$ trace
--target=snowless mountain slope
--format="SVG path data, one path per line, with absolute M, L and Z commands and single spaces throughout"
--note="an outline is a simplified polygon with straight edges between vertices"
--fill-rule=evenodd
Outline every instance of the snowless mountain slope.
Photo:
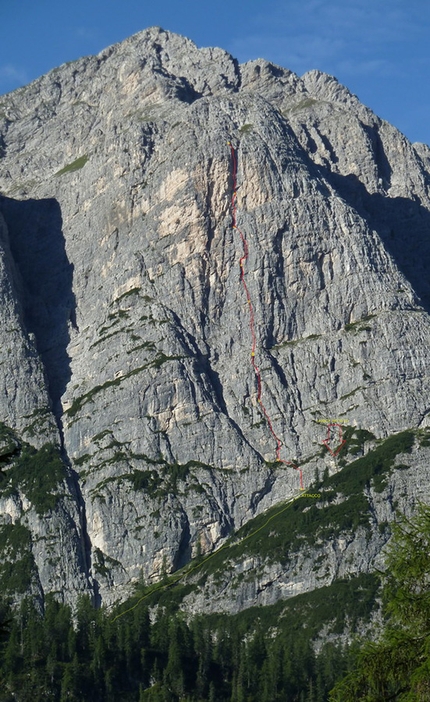
M 221 49 L 198 49 L 189 39 L 152 27 L 98 54 L 59 67 L 31 84 L 0 98 L 0 232 L 1 340 L 0 387 L 2 479 L 0 508 L 3 537 L 2 585 L 17 593 L 30 590 L 42 598 L 49 591 L 72 603 L 80 591 L 108 604 L 127 595 L 141 573 L 149 582 L 222 544 L 228 535 L 265 510 L 299 492 L 299 467 L 305 488 L 327 469 L 331 475 L 341 467 L 335 445 L 349 431 L 342 458 L 346 463 L 380 445 L 374 442 L 408 429 L 424 431 L 429 426 L 430 296 L 430 151 L 426 145 L 411 145 L 401 133 L 372 113 L 333 78 L 314 70 L 301 78 L 261 59 L 242 65 Z M 425 449 L 415 437 L 416 461 L 402 482 L 403 508 L 408 508 L 427 481 Z M 237 161 L 237 228 L 232 227 L 233 156 Z M 373 555 L 353 572 L 369 570 L 383 543 L 375 540 Z M 7 574 L 14 563 L 24 563 L 21 578 L 11 584 Z M 257 376 L 252 360 L 260 372 L 262 402 L 258 402 Z M 375 521 L 393 518 L 382 508 Z M 287 594 L 281 587 L 270 601 Z

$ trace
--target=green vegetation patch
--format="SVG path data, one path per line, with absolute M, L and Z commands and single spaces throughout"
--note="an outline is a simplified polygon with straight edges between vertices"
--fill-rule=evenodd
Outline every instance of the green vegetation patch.
M 350 455 L 355 456 L 364 452 L 365 442 L 377 440 L 373 433 L 363 429 L 358 429 L 351 426 L 347 426 L 343 428 L 342 436 L 345 443 L 339 452 L 337 456 L 339 464 L 342 468 L 346 466 L 346 457 Z M 328 449 L 325 445 L 323 449 L 324 454 L 327 453 Z
M 417 431 L 417 436 L 419 443 L 420 447 L 429 447 L 430 445 L 430 428 L 426 428 Z
M 369 503 L 363 494 L 354 495 L 336 505 L 331 504 L 336 497 L 336 492 L 321 493 L 320 507 L 315 507 L 313 498 L 299 498 L 293 504 L 275 506 L 263 514 L 251 520 L 236 533 L 234 540 L 243 540 L 239 543 L 229 542 L 227 547 L 214 553 L 208 561 L 203 563 L 201 570 L 205 579 L 208 574 L 215 574 L 220 581 L 228 563 L 240 561 L 247 555 L 253 555 L 265 562 L 277 562 L 285 565 L 306 545 L 316 546 L 317 541 L 335 537 L 346 531 L 355 531 L 360 525 L 369 528 Z
M 359 386 L 357 387 L 348 393 L 340 397 L 339 400 L 344 400 L 355 395 L 358 392 L 363 390 L 364 388 L 363 386 Z
M 63 175 L 63 174 L 79 170 L 85 166 L 88 161 L 88 155 L 83 155 L 54 174 L 57 176 Z
M 121 452 L 108 459 L 97 467 L 109 463 L 127 462 L 133 459 L 142 460 L 151 465 L 158 466 L 158 470 L 144 470 L 136 469 L 131 472 L 107 478 L 98 483 L 92 492 L 93 496 L 101 497 L 100 492 L 105 486 L 111 483 L 127 481 L 131 483 L 132 487 L 135 491 L 143 491 L 152 498 L 162 498 L 172 494 L 177 494 L 179 490 L 179 483 L 184 482 L 189 478 L 192 468 L 204 468 L 208 470 L 213 470 L 212 466 L 192 460 L 185 464 L 175 463 L 169 463 L 162 458 L 153 459 L 143 454 L 136 454 Z M 187 488 L 199 492 L 204 492 L 204 488 L 196 482 Z
M 31 532 L 24 526 L 18 522 L 14 524 L 8 524 L 0 526 L 0 551 L 1 555 L 0 572 L 0 591 L 3 595 L 6 593 L 22 593 L 26 592 L 31 584 L 32 578 L 35 571 L 35 565 L 33 556 L 31 550 Z
M 108 314 L 108 319 L 111 320 L 118 318 L 121 319 L 130 317 L 127 311 L 122 309 L 120 309 L 116 311 Z M 99 333 L 102 333 L 102 329 L 101 332 Z
M 359 526 L 364 527 L 370 535 L 369 504 L 363 489 L 373 486 L 377 492 L 383 492 L 387 478 L 394 468 L 395 459 L 398 454 L 411 452 L 415 434 L 409 430 L 390 437 L 365 456 L 354 461 L 333 476 L 326 476 L 308 489 L 310 493 L 322 493 L 318 501 L 304 497 L 296 499 L 293 503 L 281 503 L 248 522 L 218 551 L 213 553 L 201 567 L 203 578 L 212 573 L 220 580 L 231 562 L 238 562 L 247 554 L 253 555 L 264 561 L 286 564 L 306 545 L 315 545 L 337 537 L 346 532 L 356 531 Z M 371 434 L 364 432 L 357 437 L 357 441 L 363 440 Z
M 126 445 L 122 445 L 113 440 L 108 448 L 116 446 L 121 447 L 112 456 L 97 463 L 96 469 L 99 470 L 106 465 L 124 464 L 129 470 L 120 474 L 108 477 L 100 481 L 91 491 L 92 499 L 105 500 L 104 491 L 107 485 L 114 484 L 130 483 L 133 490 L 143 492 L 153 499 L 162 499 L 169 495 L 178 495 L 183 488 L 185 494 L 191 491 L 199 493 L 206 492 L 192 473 L 192 469 L 202 468 L 206 470 L 214 470 L 214 467 L 195 460 L 190 460 L 186 464 L 170 463 L 164 459 L 161 455 L 155 458 L 151 458 L 145 454 L 139 454 L 131 452 Z M 131 463 L 137 461 L 147 464 L 148 468 L 143 470 L 139 468 L 133 470 Z M 92 437 L 94 441 L 111 434 L 110 430 L 106 430 L 96 437 Z M 190 479 L 191 483 L 184 488 L 180 484 Z M 93 458 L 94 454 L 90 457 L 85 456 L 85 460 Z
M 393 435 L 384 441 L 365 456 L 351 463 L 340 472 L 326 479 L 315 488 L 320 489 L 323 485 L 328 488 L 342 493 L 346 496 L 355 494 L 371 484 L 377 492 L 382 492 L 386 486 L 386 480 L 392 472 L 396 456 L 402 453 L 410 453 L 415 439 L 413 431 L 406 431 Z
M 313 106 L 314 105 L 318 102 L 316 99 L 312 98 L 306 98 L 298 103 L 287 110 L 286 109 L 283 113 L 288 115 L 289 113 L 293 113 Z
M 74 400 L 70 408 L 67 409 L 64 414 L 70 417 L 74 417 L 82 408 L 85 404 L 91 401 L 95 395 L 102 391 L 106 390 L 111 387 L 118 386 L 127 379 L 151 367 L 160 368 L 165 362 L 173 360 L 181 360 L 187 358 L 187 356 L 178 355 L 172 356 L 167 356 L 163 353 L 159 353 L 155 358 L 141 366 L 134 369 L 123 375 L 111 380 L 106 381 L 104 384 L 96 386 L 86 393 Z
M 15 432 L 2 422 L 0 422 L 0 471 L 3 465 L 8 465 L 13 458 L 20 452 L 20 443 Z
M 65 412 L 66 415 L 73 418 L 82 408 L 85 404 L 91 401 L 96 394 L 109 388 L 110 387 L 117 386 L 127 378 L 148 368 L 150 364 L 145 364 L 145 365 L 135 369 L 128 373 L 112 380 L 106 381 L 104 384 L 96 386 L 83 395 L 75 399 L 70 407 Z
M 385 568 L 381 576 L 384 625 L 378 628 L 376 640 L 362 642 L 349 673 L 331 692 L 329 699 L 333 702 L 366 702 L 387 700 L 408 702 L 427 702 L 429 698 L 429 654 L 430 640 L 428 624 L 430 617 L 429 575 L 430 565 L 430 507 L 421 503 L 411 519 L 404 517 L 392 525 L 393 537 L 385 554 Z
M 157 471 L 153 470 L 148 470 L 144 471 L 136 470 L 131 473 L 122 477 L 131 482 L 134 490 L 137 491 L 143 490 L 144 492 L 152 497 L 156 496 L 163 481 Z
M 102 552 L 99 548 L 95 548 L 93 554 L 94 552 L 94 570 L 100 575 L 104 577 L 108 576 L 114 567 L 119 567 L 122 569 L 121 563 L 117 560 L 112 558 L 106 554 Z
M 313 645 L 319 639 L 321 631 L 326 635 L 360 632 L 363 624 L 371 621 L 373 612 L 377 609 L 376 600 L 379 593 L 379 579 L 372 574 L 362 574 L 354 578 L 336 581 L 329 586 L 267 606 L 252 607 L 235 615 L 221 614 L 200 614 L 187 621 L 191 631 L 182 639 L 174 660 L 192 640 L 201 657 L 199 666 L 206 664 L 204 676 L 209 687 L 210 678 L 212 694 L 202 695 L 202 680 L 197 685 L 197 690 L 186 699 L 192 700 L 258 700 L 262 702 L 272 702 L 284 700 L 326 700 L 328 691 L 339 676 L 347 669 L 348 655 L 345 650 L 330 643 L 324 645 L 317 662 Z M 182 601 L 192 590 L 177 579 L 177 573 L 150 587 L 140 587 L 134 596 L 112 613 L 112 620 L 120 627 L 134 626 L 137 617 L 142 617 L 146 608 L 158 608 L 151 635 L 151 649 L 146 649 L 147 653 L 155 651 L 155 641 L 163 641 L 170 654 L 164 664 L 169 671 L 169 661 L 173 660 L 174 628 L 183 626 L 184 618 L 180 609 Z M 175 674 L 175 678 L 187 673 L 187 665 L 183 659 Z M 153 700 L 153 686 L 145 691 L 143 699 Z M 162 676 L 159 675 L 158 691 L 162 690 Z M 312 694 L 315 689 L 321 693 L 317 698 Z M 301 697 L 300 692 L 305 690 L 309 693 Z M 194 662 L 192 671 L 198 667 Z
M 140 607 L 142 602 L 144 607 L 154 607 L 158 605 L 161 608 L 166 608 L 171 612 L 176 611 L 186 596 L 197 589 L 196 584 L 185 584 L 179 580 L 177 574 L 169 575 L 165 573 L 161 581 L 151 585 L 137 584 L 136 591 L 132 596 L 122 603 L 112 612 L 112 616 L 116 617 L 124 612 L 133 611 L 133 608 Z
M 327 633 L 341 634 L 348 626 L 353 633 L 363 621 L 370 621 L 380 589 L 380 579 L 374 574 L 363 573 L 353 578 L 336 580 L 330 585 L 285 600 L 281 600 L 270 606 L 248 608 L 236 615 L 216 614 L 208 615 L 204 618 L 216 629 L 232 626 L 237 627 L 245 635 L 253 632 L 258 628 L 262 628 L 269 632 L 274 629 L 294 631 L 296 637 L 303 636 L 309 640 L 315 638 L 323 628 L 327 627 Z
M 155 343 L 151 341 L 146 341 L 126 351 L 127 355 L 143 349 L 154 352 L 156 350 Z
M 357 332 L 364 331 L 371 331 L 371 327 L 367 326 L 359 327 L 364 323 L 374 318 L 377 315 L 371 314 L 355 322 L 349 323 L 345 325 L 345 331 L 353 331 Z
M 19 489 L 26 496 L 40 516 L 55 508 L 59 498 L 57 491 L 59 486 L 64 480 L 66 476 L 65 467 L 61 458 L 59 448 L 53 444 L 47 443 L 38 450 L 25 443 L 18 458 L 8 470 L 3 479 L 1 490 L 4 496 L 16 493 Z
M 35 409 L 32 414 L 28 416 L 28 419 L 32 420 L 25 428 L 22 433 L 31 437 L 35 437 L 46 431 L 46 428 L 51 426 L 53 418 L 51 410 L 47 407 L 43 408 Z
M 140 295 L 140 292 L 142 288 L 140 286 L 136 286 L 127 291 L 123 293 L 110 304 L 112 305 L 118 303 L 128 297 L 130 297 L 136 295 Z M 151 298 L 149 298 L 149 301 L 151 301 Z
M 117 608 L 111 615 L 105 608 L 95 609 L 87 596 L 79 598 L 73 620 L 70 607 L 55 601 L 53 596 L 46 597 L 44 617 L 29 599 L 25 599 L 18 614 L 6 608 L 0 608 L 0 626 L 6 622 L 5 653 L 0 659 L 1 699 L 40 702 L 56 700 L 143 702 L 179 701 L 196 702 L 286 702 L 322 702 L 328 699 L 328 692 L 348 668 L 349 658 L 340 647 L 328 643 L 317 656 L 310 641 L 314 629 L 308 625 L 306 605 L 319 608 L 318 602 L 297 598 L 292 599 L 290 614 L 279 606 L 255 609 L 235 616 L 221 615 L 185 617 L 178 606 L 191 587 L 166 583 L 162 592 L 155 593 L 150 602 L 158 605 L 151 617 L 145 601 L 135 596 L 120 608 L 121 617 Z M 351 582 L 323 594 L 333 603 L 333 611 L 326 614 L 336 616 L 339 608 L 336 595 L 340 596 L 341 606 L 350 602 L 348 587 L 360 601 L 351 601 L 355 608 L 365 600 L 365 591 L 372 586 L 365 581 Z M 298 615 L 293 609 L 298 600 Z
M 187 357 L 186 356 L 180 355 L 178 355 L 167 356 L 163 352 L 159 352 L 155 358 L 151 361 L 151 365 L 157 369 L 161 367 L 161 365 L 162 365 L 168 361 L 177 360 L 181 360 Z

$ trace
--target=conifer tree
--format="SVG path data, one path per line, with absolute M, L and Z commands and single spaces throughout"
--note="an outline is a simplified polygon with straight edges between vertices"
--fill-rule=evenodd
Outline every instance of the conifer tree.
M 331 702 L 384 702 L 428 702 L 430 698 L 430 506 L 420 505 L 415 516 L 411 519 L 402 518 L 399 523 L 393 525 L 393 535 L 385 560 L 386 570 L 383 576 L 385 611 L 389 618 L 380 640 L 365 644 L 359 654 L 356 668 L 334 687 L 330 696 Z

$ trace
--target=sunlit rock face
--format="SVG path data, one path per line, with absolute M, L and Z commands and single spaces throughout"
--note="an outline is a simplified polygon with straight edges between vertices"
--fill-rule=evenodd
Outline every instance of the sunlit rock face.
M 32 588 L 42 594 L 52 591 L 72 603 L 80 591 L 108 604 L 127 595 L 138 577 L 151 581 L 220 545 L 231 531 L 299 489 L 299 472 L 276 459 L 276 435 L 282 441 L 281 458 L 301 467 L 304 485 L 311 485 L 316 471 L 339 470 L 335 458 L 322 450 L 329 418 L 341 418 L 344 425 L 371 432 L 377 439 L 405 429 L 429 427 L 430 303 L 430 151 L 426 145 L 411 145 L 400 132 L 376 116 L 334 78 L 313 70 L 302 77 L 260 59 L 241 65 L 222 49 L 198 49 L 189 39 L 152 27 L 94 56 L 61 66 L 29 85 L 0 98 L 0 362 L 0 420 L 17 434 L 18 451 L 8 459 L 11 466 L 25 442 L 38 448 L 47 443 L 59 444 L 65 469 L 56 505 L 41 516 L 21 483 L 0 499 L 3 523 L 27 526 L 34 560 Z M 256 362 L 261 373 L 263 402 L 273 433 L 257 399 L 256 376 L 251 362 L 252 338 L 250 307 L 241 278 L 240 260 L 244 253 L 241 232 L 249 251 L 243 270 L 253 314 Z M 232 228 L 232 155 L 230 141 L 237 161 L 237 227 Z M 296 592 L 298 586 L 286 575 L 268 601 Z M 250 605 L 255 588 L 248 597 L 240 595 L 232 609 Z M 380 551 L 382 541 L 375 541 L 366 569 Z M 39 540 L 49 540 L 49 555 L 44 559 Z M 333 555 L 327 578 L 336 576 L 336 560 Z M 352 561 L 363 546 L 356 540 Z M 413 489 L 406 480 L 404 500 Z

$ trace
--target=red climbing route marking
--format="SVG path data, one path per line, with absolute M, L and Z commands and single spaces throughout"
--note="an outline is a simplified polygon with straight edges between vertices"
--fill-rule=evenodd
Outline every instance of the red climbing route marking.
M 343 429 L 341 424 L 337 423 L 329 423 L 327 426 L 327 435 L 326 439 L 322 442 L 327 448 L 331 455 L 335 457 L 340 451 L 343 446 L 346 442 L 343 438 Z
M 304 490 L 303 483 L 302 470 L 292 462 L 282 459 L 280 455 L 282 446 L 282 442 L 275 432 L 270 417 L 262 400 L 262 383 L 260 370 L 256 362 L 256 355 L 257 339 L 255 329 L 255 319 L 254 310 L 246 280 L 245 273 L 245 264 L 249 256 L 249 247 L 245 236 L 241 230 L 237 227 L 237 161 L 235 149 L 230 142 L 227 142 L 231 152 L 232 170 L 232 189 L 231 204 L 232 228 L 238 232 L 242 243 L 243 253 L 239 261 L 240 275 L 240 279 L 243 286 L 249 310 L 249 323 L 251 335 L 251 346 L 250 357 L 257 384 L 257 401 L 260 405 L 261 411 L 267 422 L 270 431 L 276 443 L 276 457 L 278 461 L 293 468 L 299 472 L 300 482 L 300 488 Z

